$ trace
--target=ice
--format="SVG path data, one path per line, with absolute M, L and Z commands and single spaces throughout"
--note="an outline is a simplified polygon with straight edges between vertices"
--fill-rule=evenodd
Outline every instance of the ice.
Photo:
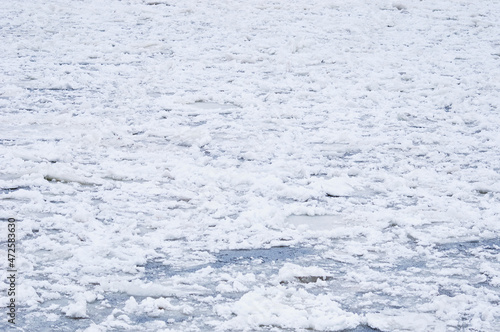
M 0 209 L 3 222 L 14 216 L 17 221 L 18 327 L 25 330 L 98 331 L 301 330 L 393 331 L 462 330 L 495 331 L 500 324 L 499 205 L 500 186 L 499 47 L 498 3 L 447 0 L 438 2 L 336 1 L 144 1 L 13 1 L 0 3 Z M 7 260 L 1 260 L 0 302 L 7 303 Z M 0 320 L 0 330 L 7 329 L 6 320 Z M 5 232 L 0 244 L 6 248 Z
M 63 308 L 62 307 L 62 312 L 68 317 L 78 319 L 86 318 L 88 317 L 87 312 L 87 305 L 85 301 L 86 300 L 78 300 L 78 301 Z
M 281 287 L 271 288 L 272 289 L 261 288 L 246 294 L 231 307 L 219 306 L 215 309 L 218 314 L 229 319 L 221 325 L 222 329 L 243 330 L 250 328 L 256 329 L 263 326 L 274 326 L 284 329 L 308 329 L 320 331 L 345 330 L 355 328 L 362 321 L 358 315 L 343 311 L 338 304 L 326 295 L 319 295 L 315 296 L 303 290 L 298 290 Z
M 339 227 L 346 226 L 347 222 L 340 216 L 304 216 L 296 216 L 294 215 L 287 218 L 287 222 L 292 225 L 298 228 L 303 228 L 310 229 L 316 231 L 324 231 L 337 229 Z
M 304 267 L 300 266 L 290 263 L 285 263 L 278 273 L 278 277 L 281 283 L 288 281 L 299 281 L 304 283 L 315 282 L 319 280 L 324 281 L 332 279 L 332 278 L 324 269 L 317 267 Z

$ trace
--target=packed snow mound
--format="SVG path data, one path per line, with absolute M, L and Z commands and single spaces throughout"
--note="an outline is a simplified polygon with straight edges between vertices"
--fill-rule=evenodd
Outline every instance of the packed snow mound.
M 260 288 L 247 293 L 232 305 L 218 305 L 215 309 L 218 314 L 228 320 L 217 326 L 217 330 L 249 330 L 273 326 L 285 329 L 308 329 L 320 331 L 338 331 L 355 328 L 363 319 L 356 314 L 342 310 L 340 305 L 332 299 L 331 295 L 313 295 L 302 289 L 289 288 L 281 286 L 269 288 Z
M 306 282 L 315 282 L 318 280 L 326 280 L 331 278 L 329 274 L 323 269 L 315 266 L 305 267 L 290 263 L 285 263 L 279 271 L 278 275 L 278 279 L 280 283 L 287 281 L 291 282 L 295 281 Z

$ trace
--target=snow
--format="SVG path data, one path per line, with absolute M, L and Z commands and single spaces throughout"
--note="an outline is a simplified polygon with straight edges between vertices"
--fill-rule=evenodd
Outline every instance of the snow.
M 0 3 L 0 193 L 2 218 L 17 218 L 18 327 L 30 330 L 92 331 L 303 330 L 374 330 L 390 331 L 467 330 L 494 331 L 500 324 L 500 122 L 499 118 L 500 3 L 471 1 L 280 1 L 170 1 L 116 0 L 108 1 L 16 0 Z M 4 258 L 1 265 L 0 302 L 7 303 L 7 263 Z M 6 249 L 6 236 L 0 235 L 1 246 Z
M 80 300 L 78 301 L 63 308 L 62 307 L 62 311 L 67 317 L 74 318 L 84 318 L 88 317 L 86 313 L 87 311 L 87 304 L 84 300 Z
M 360 322 L 359 316 L 342 310 L 339 304 L 332 300 L 331 296 L 323 294 L 315 296 L 302 289 L 298 290 L 278 286 L 269 289 L 261 288 L 247 293 L 229 308 L 223 305 L 215 308 L 217 313 L 228 320 L 217 328 L 223 330 L 242 330 L 257 329 L 261 326 L 274 326 L 292 329 L 308 329 L 322 331 L 343 330 L 356 327 Z M 235 319 L 230 317 L 236 315 Z

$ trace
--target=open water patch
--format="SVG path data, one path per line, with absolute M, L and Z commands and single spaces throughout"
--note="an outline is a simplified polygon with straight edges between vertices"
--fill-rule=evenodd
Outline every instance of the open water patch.
M 287 261 L 291 261 L 302 256 L 313 254 L 313 249 L 300 247 L 274 247 L 267 249 L 224 250 L 223 250 L 216 254 L 217 259 L 216 263 L 210 264 L 213 268 L 218 268 L 229 265 L 233 265 L 246 264 L 255 260 L 260 260 L 262 264 L 271 263 L 283 263 Z
M 371 326 L 364 325 L 360 325 L 353 329 L 344 330 L 346 331 L 344 332 L 365 332 L 380 331 L 380 330 L 369 327 Z
M 301 257 L 314 254 L 314 250 L 310 248 L 296 247 L 270 247 L 272 248 L 250 249 L 222 250 L 215 254 L 215 262 L 202 264 L 192 267 L 179 269 L 172 266 L 164 259 L 158 259 L 150 260 L 143 266 L 144 270 L 142 279 L 149 281 L 154 281 L 171 277 L 175 275 L 186 275 L 210 266 L 215 269 L 220 269 L 231 266 L 235 268 L 239 266 L 247 266 L 252 263 L 258 262 L 261 266 L 265 267 L 270 264 L 280 266 L 284 263 L 293 261 Z
M 160 279 L 168 278 L 180 273 L 187 273 L 191 271 L 179 270 L 174 269 L 171 265 L 165 263 L 164 259 L 153 259 L 155 260 L 150 260 L 143 266 L 138 266 L 144 268 L 144 273 L 142 278 L 148 281 L 152 281 Z
M 407 271 L 407 270 L 416 268 L 419 269 L 426 269 L 427 265 L 426 261 L 421 259 L 403 259 L 398 262 L 395 266 L 395 270 L 398 271 Z
M 468 241 L 458 242 L 454 242 L 439 244 L 435 245 L 436 249 L 442 252 L 452 252 L 464 255 L 471 255 L 470 250 L 476 249 L 480 249 L 488 251 L 492 250 L 496 251 L 500 250 L 500 238 L 494 238 L 490 239 L 484 239 Z

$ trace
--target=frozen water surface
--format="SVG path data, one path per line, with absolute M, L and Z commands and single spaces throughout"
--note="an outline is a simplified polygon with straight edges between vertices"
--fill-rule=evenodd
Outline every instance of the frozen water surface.
M 194 107 L 207 110 L 227 110 L 237 108 L 237 106 L 230 104 L 221 104 L 217 103 L 209 102 L 198 101 L 193 104 L 190 105 Z
M 499 104 L 500 4 L 495 2 L 454 1 L 393 3 L 384 1 L 181 1 L 13 1 L 0 3 L 0 208 L 2 220 L 17 218 L 17 329 L 27 331 L 426 331 L 496 331 L 500 325 L 500 129 Z M 2 259 L 0 301 L 7 304 L 7 259 Z M 0 320 L 0 331 L 8 327 L 5 317 Z M 6 249 L 6 237 L 2 234 L 0 246 Z

